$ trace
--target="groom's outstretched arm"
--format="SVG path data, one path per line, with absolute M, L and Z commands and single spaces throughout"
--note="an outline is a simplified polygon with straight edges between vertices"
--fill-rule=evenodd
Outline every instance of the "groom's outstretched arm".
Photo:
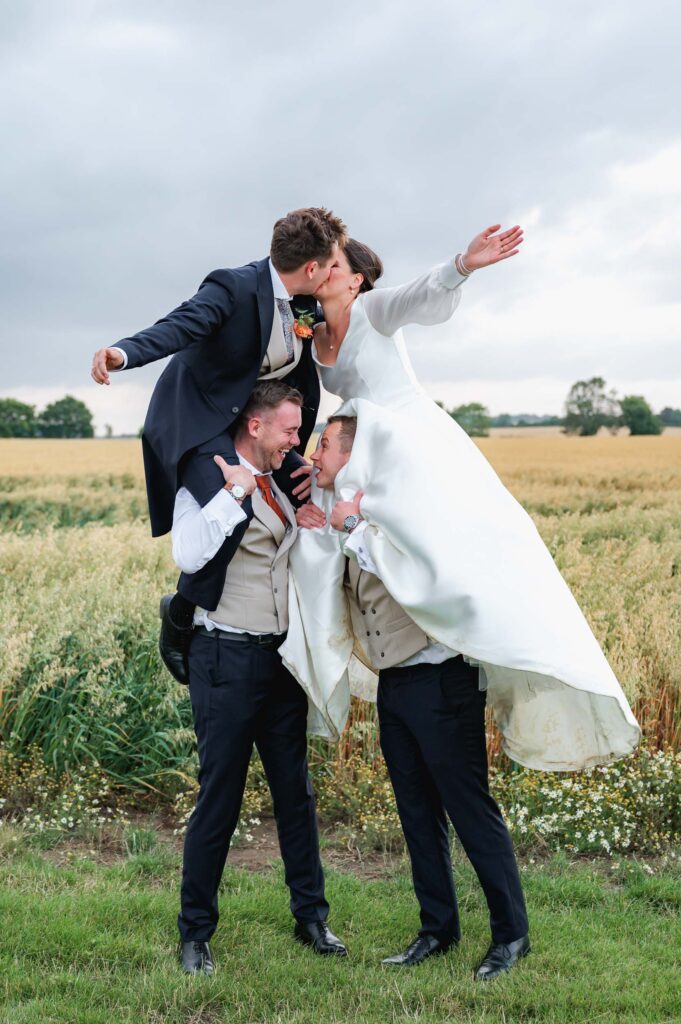
M 234 307 L 234 290 L 225 271 L 221 273 L 222 283 L 207 279 L 197 293 L 150 327 L 119 342 L 115 346 L 99 349 L 93 357 L 91 376 L 98 384 L 110 384 L 109 371 L 134 368 L 160 359 L 183 349 L 209 336 L 219 329 L 231 315 Z

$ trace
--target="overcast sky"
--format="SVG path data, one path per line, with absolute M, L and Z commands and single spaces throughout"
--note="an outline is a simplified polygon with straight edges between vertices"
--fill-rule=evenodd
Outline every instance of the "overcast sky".
M 117 432 L 138 429 L 161 364 L 119 375 L 110 388 L 99 388 L 88 380 L 92 351 L 143 328 L 191 295 L 209 270 L 266 256 L 273 220 L 300 205 L 327 205 L 384 257 L 387 284 L 398 283 L 461 251 L 476 232 L 495 221 L 526 226 L 526 241 L 519 257 L 473 275 L 454 319 L 444 327 L 407 329 L 407 339 L 418 375 L 433 396 L 452 404 L 480 399 L 496 412 L 558 412 L 573 380 L 599 374 L 622 393 L 644 393 L 655 407 L 681 406 L 681 144 L 679 47 L 681 8 L 676 2 L 504 0 L 431 0 L 333 4 L 254 2 L 39 2 L 2 0 L 0 95 L 3 146 L 0 392 L 41 405 L 69 391 L 89 403 L 100 429 L 109 422 Z

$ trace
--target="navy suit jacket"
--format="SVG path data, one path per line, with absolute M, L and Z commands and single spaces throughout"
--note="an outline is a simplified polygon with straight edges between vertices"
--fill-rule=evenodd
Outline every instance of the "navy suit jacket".
M 159 536 L 171 530 L 176 491 L 184 484 L 202 506 L 225 484 L 222 475 L 211 456 L 218 451 L 229 463 L 237 461 L 230 434 L 255 385 L 270 339 L 274 309 L 274 301 L 268 258 L 238 268 L 213 270 L 202 283 L 197 293 L 149 328 L 116 344 L 127 356 L 129 369 L 174 354 L 155 386 L 143 428 L 142 443 L 152 535 Z M 180 591 L 205 608 L 216 608 L 223 587 L 227 565 L 246 528 L 245 523 L 200 572 L 180 577 Z M 319 380 L 309 340 L 304 340 L 301 360 L 283 380 L 304 394 L 299 452 L 303 452 L 316 422 L 320 397 Z M 290 474 L 302 461 L 299 453 L 292 452 L 276 475 L 278 484 L 288 495 L 301 480 L 290 481 Z M 295 296 L 291 304 L 294 311 L 316 312 L 315 299 L 308 296 Z

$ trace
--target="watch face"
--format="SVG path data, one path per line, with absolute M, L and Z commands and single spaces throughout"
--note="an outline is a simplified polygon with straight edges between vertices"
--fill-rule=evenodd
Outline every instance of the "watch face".
M 357 525 L 359 521 L 359 516 L 355 514 L 350 514 L 345 518 L 344 522 L 344 526 L 345 530 L 349 532 L 353 530 Z
M 244 497 L 245 493 L 245 489 L 240 484 L 235 484 L 231 489 L 231 493 L 234 498 L 238 500 Z

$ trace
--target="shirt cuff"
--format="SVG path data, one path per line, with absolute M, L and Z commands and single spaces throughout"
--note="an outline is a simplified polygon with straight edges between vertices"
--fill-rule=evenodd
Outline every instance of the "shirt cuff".
M 439 268 L 439 276 L 441 282 L 445 288 L 452 290 L 468 279 L 467 277 L 459 273 L 453 258 L 450 262 L 443 264 Z
M 347 538 L 345 542 L 344 551 L 346 555 L 354 557 L 361 569 L 378 576 L 377 568 L 368 551 L 364 539 L 364 534 L 367 526 L 367 522 L 362 520 Z
M 112 350 L 121 354 L 123 358 L 123 364 L 120 366 L 112 370 L 111 372 L 119 372 L 127 368 L 128 362 L 128 357 L 126 352 L 122 349 L 116 346 L 112 346 Z
M 201 510 L 203 515 L 208 522 L 218 522 L 225 533 L 225 537 L 231 534 L 237 525 L 248 517 L 240 504 L 229 492 L 226 488 L 222 488 Z

